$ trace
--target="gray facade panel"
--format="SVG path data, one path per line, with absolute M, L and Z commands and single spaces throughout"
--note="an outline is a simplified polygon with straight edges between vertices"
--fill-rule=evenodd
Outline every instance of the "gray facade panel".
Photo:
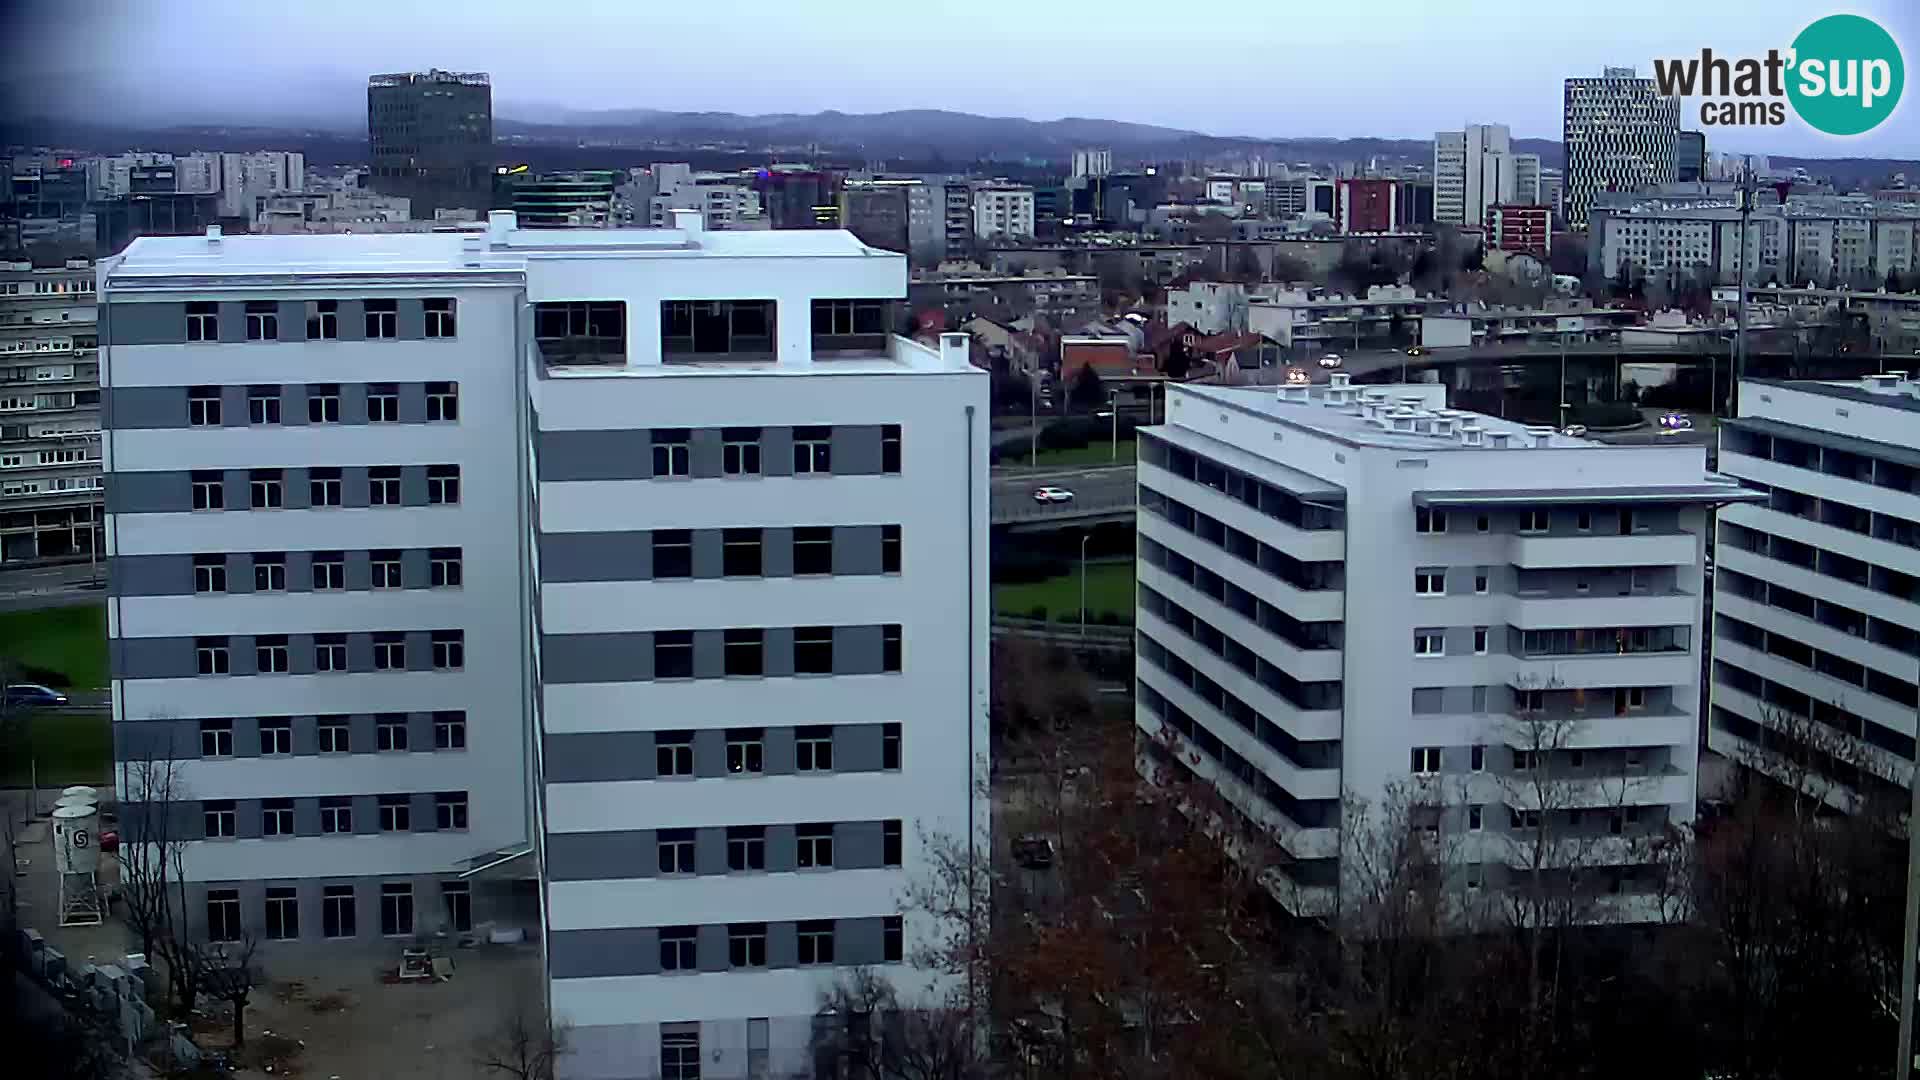
M 347 634 L 346 639 L 348 659 L 348 670 L 352 673 L 365 673 L 374 671 L 373 652 L 373 638 L 370 633 L 357 632 Z
M 363 300 L 337 300 L 338 330 L 338 341 L 358 341 L 365 340 L 365 310 Z M 361 414 L 364 418 L 364 409 Z
M 717 579 L 723 577 L 723 531 L 718 529 L 696 529 L 691 531 L 691 549 L 692 577 L 696 579 Z
M 425 423 L 427 419 L 426 412 L 426 392 L 424 383 L 400 383 L 398 387 L 399 423 Z
M 698 926 L 697 935 L 697 955 L 698 969 L 703 972 L 719 972 L 729 970 L 729 943 L 727 926 L 719 924 Z
M 693 673 L 695 678 L 724 678 L 724 632 L 719 630 L 700 630 L 693 632 Z
M 550 976 L 555 979 L 650 974 L 658 973 L 659 945 L 658 931 L 653 928 L 621 928 L 617 929 L 563 930 L 550 932 L 548 939 L 548 965 Z
M 796 924 L 790 921 L 767 923 L 767 962 L 770 969 L 792 968 L 797 966 L 797 937 Z
M 227 510 L 243 510 L 250 509 L 249 471 L 241 469 L 223 470 L 224 494 L 224 505 Z
M 651 830 L 583 833 L 548 833 L 545 844 L 547 871 L 552 880 L 563 881 L 623 879 L 650 877 L 657 864 L 654 834 Z
M 766 775 L 792 775 L 795 770 L 795 754 L 794 750 L 795 734 L 793 727 L 784 727 L 767 728 L 763 734 L 763 762 Z
M 832 572 L 836 575 L 880 574 L 882 570 L 881 539 L 882 527 L 876 525 L 861 526 L 836 526 L 833 530 Z
M 881 963 L 884 958 L 884 948 L 882 922 L 878 917 L 840 918 L 835 923 L 834 961 L 838 965 L 867 965 Z
M 397 303 L 397 332 L 400 340 L 426 340 L 424 309 L 424 300 L 420 298 L 400 298 Z M 405 420 L 405 388 L 403 388 L 402 406 L 403 410 L 402 419 Z
M 380 831 L 379 824 L 379 804 L 377 795 L 368 794 L 352 796 L 351 811 L 355 834 L 365 835 L 376 834 Z M 377 900 L 377 890 L 375 894 Z
M 874 674 L 883 671 L 883 628 L 877 625 L 841 626 L 833 628 L 833 674 Z
M 881 428 L 875 425 L 835 426 L 832 432 L 831 448 L 831 472 L 835 475 L 872 475 L 881 473 Z
M 249 419 L 248 406 L 248 388 L 243 385 L 227 385 L 220 387 L 221 399 L 221 417 L 224 427 L 241 427 L 248 426 Z
M 368 469 L 362 467 L 342 468 L 342 507 L 347 508 L 366 508 L 370 506 L 370 485 Z
M 769 476 L 793 476 L 793 432 L 791 427 L 767 427 L 762 430 L 762 464 L 763 474 Z
M 406 671 L 427 671 L 434 670 L 433 665 L 431 631 L 406 631 L 404 640 Z
M 226 566 L 229 592 L 240 594 L 248 594 L 254 591 L 255 580 L 253 566 L 253 556 L 249 553 L 231 553 L 226 556 Z
M 770 527 L 762 530 L 762 577 L 790 577 L 793 573 L 793 530 L 789 527 Z
M 278 341 L 304 341 L 306 330 L 305 300 L 283 300 L 278 303 Z
M 649 780 L 655 777 L 654 733 L 644 732 L 600 732 L 549 734 L 544 739 L 543 770 L 547 783 Z
M 644 531 L 597 533 L 545 533 L 540 539 L 542 581 L 548 583 L 647 580 L 651 577 L 652 563 L 651 533 Z
M 310 634 L 288 634 L 288 647 L 289 673 L 295 675 L 309 675 L 315 673 L 314 658 L 314 636 Z
M 405 549 L 401 553 L 402 575 L 403 587 L 413 589 L 422 589 L 430 587 L 431 581 L 430 559 L 429 550 L 424 548 Z
M 251 758 L 260 756 L 259 717 L 238 717 L 233 719 L 232 728 L 234 752 L 236 757 Z
M 791 872 L 797 869 L 797 845 L 795 829 L 792 824 L 773 824 L 766 828 L 766 869 L 770 872 Z
M 792 627 L 768 627 L 763 636 L 765 675 L 770 677 L 794 675 L 794 632 Z
M 190 511 L 192 506 L 190 473 L 184 472 L 143 472 L 115 471 L 105 475 L 107 509 L 114 513 L 165 513 Z
M 147 596 L 190 595 L 196 590 L 193 555 L 124 555 L 116 557 L 109 562 L 109 587 L 111 595 L 124 597 Z
M 413 832 L 428 832 L 437 831 L 436 800 L 434 793 L 412 793 L 410 810 L 411 816 L 410 824 Z M 431 734 L 425 746 L 431 746 Z M 422 744 L 414 743 L 416 747 Z
M 569 481 L 651 479 L 651 429 L 628 429 L 614 431 L 552 431 L 540 433 L 538 444 L 539 479 L 543 481 Z
M 542 645 L 542 673 L 546 681 L 554 683 L 588 683 L 641 681 L 653 678 L 652 632 L 545 635 Z
M 882 823 L 878 821 L 838 822 L 834 827 L 834 866 L 838 869 L 861 869 L 878 868 L 883 865 L 883 840 Z
M 116 641 L 114 677 L 129 679 L 189 677 L 196 673 L 194 638 L 188 637 L 158 637 L 154 638 L 123 638 Z
M 197 720 L 147 719 L 115 722 L 113 728 L 115 761 L 134 762 L 172 758 L 192 759 L 201 756 Z
M 241 799 L 235 801 L 236 836 L 242 839 L 256 839 L 262 837 L 262 801 L 258 799 Z
M 184 428 L 188 426 L 188 392 L 186 387 L 110 387 L 103 390 L 103 426 L 117 430 Z
M 185 303 L 135 303 L 117 301 L 101 307 L 101 343 L 111 345 L 137 345 L 182 343 L 186 341 Z
M 833 730 L 834 769 L 839 772 L 855 772 L 882 771 L 882 725 L 876 724 L 837 725 Z
M 693 731 L 695 776 L 702 778 L 717 778 L 726 776 L 726 733 L 724 729 L 710 728 Z M 696 654 L 700 636 L 696 634 Z
M 368 590 L 372 587 L 371 564 L 371 553 L 364 549 L 343 551 L 343 579 L 346 590 Z
M 319 799 L 315 797 L 302 797 L 294 799 L 295 836 L 310 837 L 321 835 L 319 807 Z M 319 925 L 316 921 L 315 926 L 317 932 Z
M 245 301 L 225 301 L 218 304 L 217 327 L 218 340 L 223 343 L 238 343 L 247 341 L 245 330 Z
M 402 498 L 402 505 L 409 507 L 428 506 L 427 465 L 406 465 L 401 467 L 400 483 Z
M 427 712 L 415 712 L 408 714 L 407 722 L 409 746 L 412 750 L 419 751 L 432 750 L 435 746 L 433 713 Z
M 377 722 L 374 714 L 352 714 L 348 720 L 350 753 L 367 754 L 374 753 L 377 745 Z M 351 652 L 353 638 L 358 637 L 364 640 L 369 651 L 368 668 L 371 668 L 370 651 L 370 640 L 364 635 L 350 635 L 349 646 Z
M 695 830 L 695 870 L 698 875 L 720 875 L 728 872 L 727 857 L 727 835 L 725 827 L 704 827 Z
M 340 385 L 340 420 L 342 424 L 355 425 L 365 425 L 368 421 L 366 383 L 348 383 Z M 359 321 L 356 317 L 356 329 L 359 329 Z M 346 337 L 343 329 L 342 338 Z M 342 322 L 343 326 L 345 321 L 343 316 Z
M 720 428 L 700 428 L 690 431 L 689 471 L 692 478 L 716 478 L 722 476 L 723 434 Z
M 306 509 L 311 507 L 311 490 L 309 472 L 305 467 L 296 467 L 283 470 L 283 498 L 285 509 Z
M 306 386 L 300 383 L 295 383 L 282 386 L 282 423 L 291 426 L 306 426 L 309 422 Z M 283 322 L 283 336 L 285 331 Z
M 297 716 L 292 718 L 292 747 L 294 755 L 313 755 L 319 753 L 318 730 L 317 718 L 313 716 Z M 309 650 L 308 667 L 311 668 L 311 655 Z

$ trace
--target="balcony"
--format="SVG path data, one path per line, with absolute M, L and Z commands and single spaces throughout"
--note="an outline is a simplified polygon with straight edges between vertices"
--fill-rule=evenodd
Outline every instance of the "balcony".
M 1637 532 L 1628 535 L 1610 534 L 1559 536 L 1520 534 L 1513 537 L 1508 543 L 1508 562 L 1523 569 L 1542 569 L 1627 566 L 1695 566 L 1700 561 L 1700 539 L 1690 532 L 1655 533 Z
M 666 301 L 661 304 L 661 361 L 666 364 L 716 362 L 772 362 L 776 351 L 776 305 L 774 300 L 731 300 Z
M 812 305 L 812 330 L 811 343 L 814 360 L 829 360 L 841 357 L 871 357 L 887 355 L 894 319 L 894 307 L 891 301 L 876 300 L 815 300 Z
M 1676 591 L 1662 594 L 1647 593 L 1534 596 L 1521 594 L 1508 603 L 1510 625 L 1523 630 L 1573 629 L 1598 624 L 1672 626 L 1689 626 L 1693 624 L 1699 601 L 1695 595 Z
M 535 339 L 544 367 L 622 367 L 628 363 L 626 312 L 624 302 L 563 302 L 535 304 Z

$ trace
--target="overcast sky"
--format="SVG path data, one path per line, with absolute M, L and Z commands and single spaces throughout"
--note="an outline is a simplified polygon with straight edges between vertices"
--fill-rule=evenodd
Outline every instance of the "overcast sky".
M 141 124 L 271 120 L 352 122 L 363 115 L 366 74 L 433 67 L 491 72 L 499 112 L 532 119 L 539 105 L 749 112 L 875 111 L 932 108 L 1046 119 L 1075 115 L 1160 124 L 1228 135 L 1421 137 L 1468 122 L 1506 122 L 1518 137 L 1560 137 L 1561 79 L 1628 64 L 1650 75 L 1653 57 L 1696 55 L 1703 45 L 1735 57 L 1787 46 L 1805 22 L 1838 9 L 1874 17 L 1902 43 L 1910 75 L 1920 56 L 1920 0 L 1852 0 L 1842 9 L 1799 0 L 1388 0 L 1197 4 L 1166 0 L 1107 0 L 1103 3 L 982 0 L 835 0 L 805 4 L 759 0 L 440 0 L 0 0 L 0 65 L 15 107 L 44 112 L 81 102 L 88 111 Z M 1708 133 L 1712 148 L 1817 156 L 1920 157 L 1920 110 L 1910 89 L 1897 113 L 1872 133 L 1846 141 L 1822 136 L 1802 126 Z M 1683 109 L 1683 126 L 1697 127 L 1697 101 Z

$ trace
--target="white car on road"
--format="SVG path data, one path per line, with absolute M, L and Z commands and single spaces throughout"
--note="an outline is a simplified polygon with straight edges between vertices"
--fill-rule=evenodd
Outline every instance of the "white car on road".
M 1075 495 L 1071 490 L 1052 486 L 1044 486 L 1034 490 L 1031 497 L 1038 503 L 1044 504 L 1065 503 L 1073 501 Z
M 1342 366 L 1343 361 L 1341 355 L 1329 353 L 1321 357 L 1318 362 L 1320 367 L 1327 369 L 1334 369 Z

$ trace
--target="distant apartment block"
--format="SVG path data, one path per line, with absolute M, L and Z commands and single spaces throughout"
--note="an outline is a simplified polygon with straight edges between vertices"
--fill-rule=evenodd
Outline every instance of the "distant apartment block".
M 98 551 L 95 540 L 102 527 L 100 389 L 94 267 L 83 259 L 55 268 L 35 268 L 25 262 L 0 264 L 0 565 L 84 558 Z
M 1337 224 L 1341 233 L 1386 233 L 1395 231 L 1399 213 L 1397 202 L 1400 187 L 1390 179 L 1342 179 L 1337 182 L 1338 203 Z
M 494 164 L 492 97 L 488 74 L 428 71 L 369 76 L 367 93 L 371 184 L 377 192 L 409 198 L 415 218 L 431 219 L 440 208 L 488 209 L 491 203 Z
M 1586 226 L 1588 210 L 1597 193 L 1605 191 L 1632 191 L 1675 180 L 1680 100 L 1660 95 L 1652 78 L 1637 78 L 1632 67 L 1607 67 L 1602 76 L 1565 79 L 1563 138 L 1565 150 L 1564 216 L 1571 225 Z
M 1749 216 L 1746 267 L 1750 282 L 1827 288 L 1845 286 L 1869 292 L 1884 285 L 1888 272 L 1905 275 L 1920 263 L 1920 208 L 1880 202 L 1861 196 L 1790 196 L 1786 204 L 1762 205 Z M 1694 195 L 1600 196 L 1589 212 L 1589 265 L 1604 276 L 1616 277 L 1623 268 L 1648 277 L 1703 273 L 1721 284 L 1737 282 L 1740 268 L 1740 215 L 1729 192 L 1713 190 Z
M 973 190 L 973 236 L 981 240 L 1005 240 L 1032 239 L 1035 231 L 1035 198 L 1033 189 L 1024 186 L 1002 185 L 983 185 Z
M 1491 248 L 1507 252 L 1532 255 L 1543 260 L 1551 253 L 1552 211 L 1548 206 L 1533 204 L 1496 204 L 1488 208 L 1486 224 L 1488 243 Z
M 1519 166 L 1511 149 L 1511 133 L 1506 125 L 1468 125 L 1461 131 L 1437 132 L 1434 141 L 1434 221 L 1464 227 L 1483 223 L 1489 205 L 1520 201 L 1517 195 Z M 1538 159 L 1532 156 L 1531 172 L 1537 189 Z

